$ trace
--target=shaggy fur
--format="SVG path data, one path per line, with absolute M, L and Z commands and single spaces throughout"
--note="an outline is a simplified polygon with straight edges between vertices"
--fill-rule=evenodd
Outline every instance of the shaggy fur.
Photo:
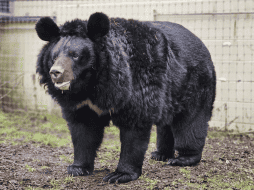
M 149 141 L 151 128 L 154 123 L 157 127 L 157 151 L 152 153 L 152 158 L 164 161 L 168 159 L 168 164 L 184 166 L 196 164 L 200 161 L 207 133 L 208 122 L 211 117 L 215 95 L 216 77 L 210 54 L 204 44 L 192 33 L 180 25 L 168 22 L 143 22 L 118 18 L 108 18 L 104 13 L 94 13 L 88 21 L 76 20 L 67 23 L 60 27 L 47 28 L 48 25 L 53 25 L 49 18 L 43 18 L 36 24 L 36 30 L 40 39 L 49 41 L 42 49 L 38 57 L 37 70 L 41 77 L 40 83 L 46 85 L 50 95 L 57 100 L 62 109 L 63 116 L 68 123 L 74 147 L 74 163 L 68 167 L 68 173 L 74 175 L 86 175 L 91 174 L 94 168 L 94 159 L 96 155 L 96 151 L 102 142 L 104 127 L 109 125 L 110 119 L 120 130 L 121 150 L 120 159 L 116 171 L 105 177 L 103 181 L 116 182 L 126 182 L 137 179 L 141 174 L 144 157 Z M 57 85 L 70 80 L 69 90 L 63 89 Z M 175 159 L 174 154 L 175 149 L 179 151 L 179 156 Z

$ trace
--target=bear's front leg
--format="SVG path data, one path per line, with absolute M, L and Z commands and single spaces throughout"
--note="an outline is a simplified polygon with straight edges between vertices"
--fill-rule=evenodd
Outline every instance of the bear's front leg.
M 72 118 L 67 118 L 68 123 L 72 138 L 74 149 L 74 163 L 67 168 L 69 174 L 74 175 L 72 176 L 88 175 L 92 173 L 94 169 L 94 161 L 96 154 L 96 152 L 102 142 L 104 130 L 104 126 L 108 126 L 110 117 L 105 116 L 99 117 L 90 111 L 90 110 L 84 109 L 74 113 Z
M 74 163 L 67 168 L 68 170 L 68 174 L 70 174 L 74 176 L 84 175 L 88 175 L 92 173 L 94 169 L 94 160 L 96 155 L 96 151 L 100 145 L 102 141 L 103 135 L 103 127 L 92 126 L 88 124 L 76 123 L 72 123 L 70 127 L 71 135 L 74 148 Z
M 117 169 L 112 173 L 108 174 L 107 176 L 103 178 L 104 181 L 112 183 L 116 182 L 121 183 L 123 183 L 135 180 L 141 175 L 142 171 L 142 167 L 145 153 L 147 149 L 149 141 L 150 135 L 151 126 L 144 128 L 133 127 L 132 129 L 128 128 L 120 127 L 121 152 L 120 157 L 120 158 Z

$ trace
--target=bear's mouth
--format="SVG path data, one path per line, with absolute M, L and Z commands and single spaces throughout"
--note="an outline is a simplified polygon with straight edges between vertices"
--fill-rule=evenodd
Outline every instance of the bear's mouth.
M 69 90 L 70 86 L 70 82 L 72 81 L 68 81 L 66 82 L 60 82 L 54 83 L 55 87 L 61 90 Z

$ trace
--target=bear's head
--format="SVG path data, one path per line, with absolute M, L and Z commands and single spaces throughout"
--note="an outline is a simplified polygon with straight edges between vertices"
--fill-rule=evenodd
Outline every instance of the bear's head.
M 35 28 L 40 39 L 49 42 L 42 50 L 37 64 L 37 70 L 44 78 L 40 81 L 48 86 L 50 82 L 58 89 L 62 91 L 65 90 L 70 90 L 70 87 L 75 89 L 75 84 L 77 89 L 84 88 L 84 84 L 89 84 L 95 65 L 96 58 L 97 58 L 94 45 L 109 32 L 110 23 L 109 19 L 104 13 L 95 13 L 90 16 L 89 21 L 75 20 L 70 22 L 66 22 L 63 26 L 59 27 L 56 24 L 50 17 L 42 17 L 37 23 Z

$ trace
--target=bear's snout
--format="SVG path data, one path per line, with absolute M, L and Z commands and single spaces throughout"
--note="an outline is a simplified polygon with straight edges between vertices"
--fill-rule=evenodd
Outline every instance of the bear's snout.
M 61 82 L 59 83 L 63 82 L 63 77 L 64 69 L 59 66 L 53 66 L 50 70 L 49 75 L 50 73 L 51 78 L 54 83 L 58 83 Z
M 70 88 L 70 84 L 71 82 L 74 78 L 72 67 L 72 65 L 73 63 L 71 59 L 65 56 L 59 56 L 51 68 L 49 72 L 51 79 L 57 89 L 64 90 L 69 90 Z
M 70 83 L 73 78 L 73 74 L 70 75 L 71 72 L 67 70 L 66 70 L 61 66 L 57 65 L 53 65 L 49 72 L 50 75 L 55 87 L 61 90 L 69 90 L 70 86 Z

